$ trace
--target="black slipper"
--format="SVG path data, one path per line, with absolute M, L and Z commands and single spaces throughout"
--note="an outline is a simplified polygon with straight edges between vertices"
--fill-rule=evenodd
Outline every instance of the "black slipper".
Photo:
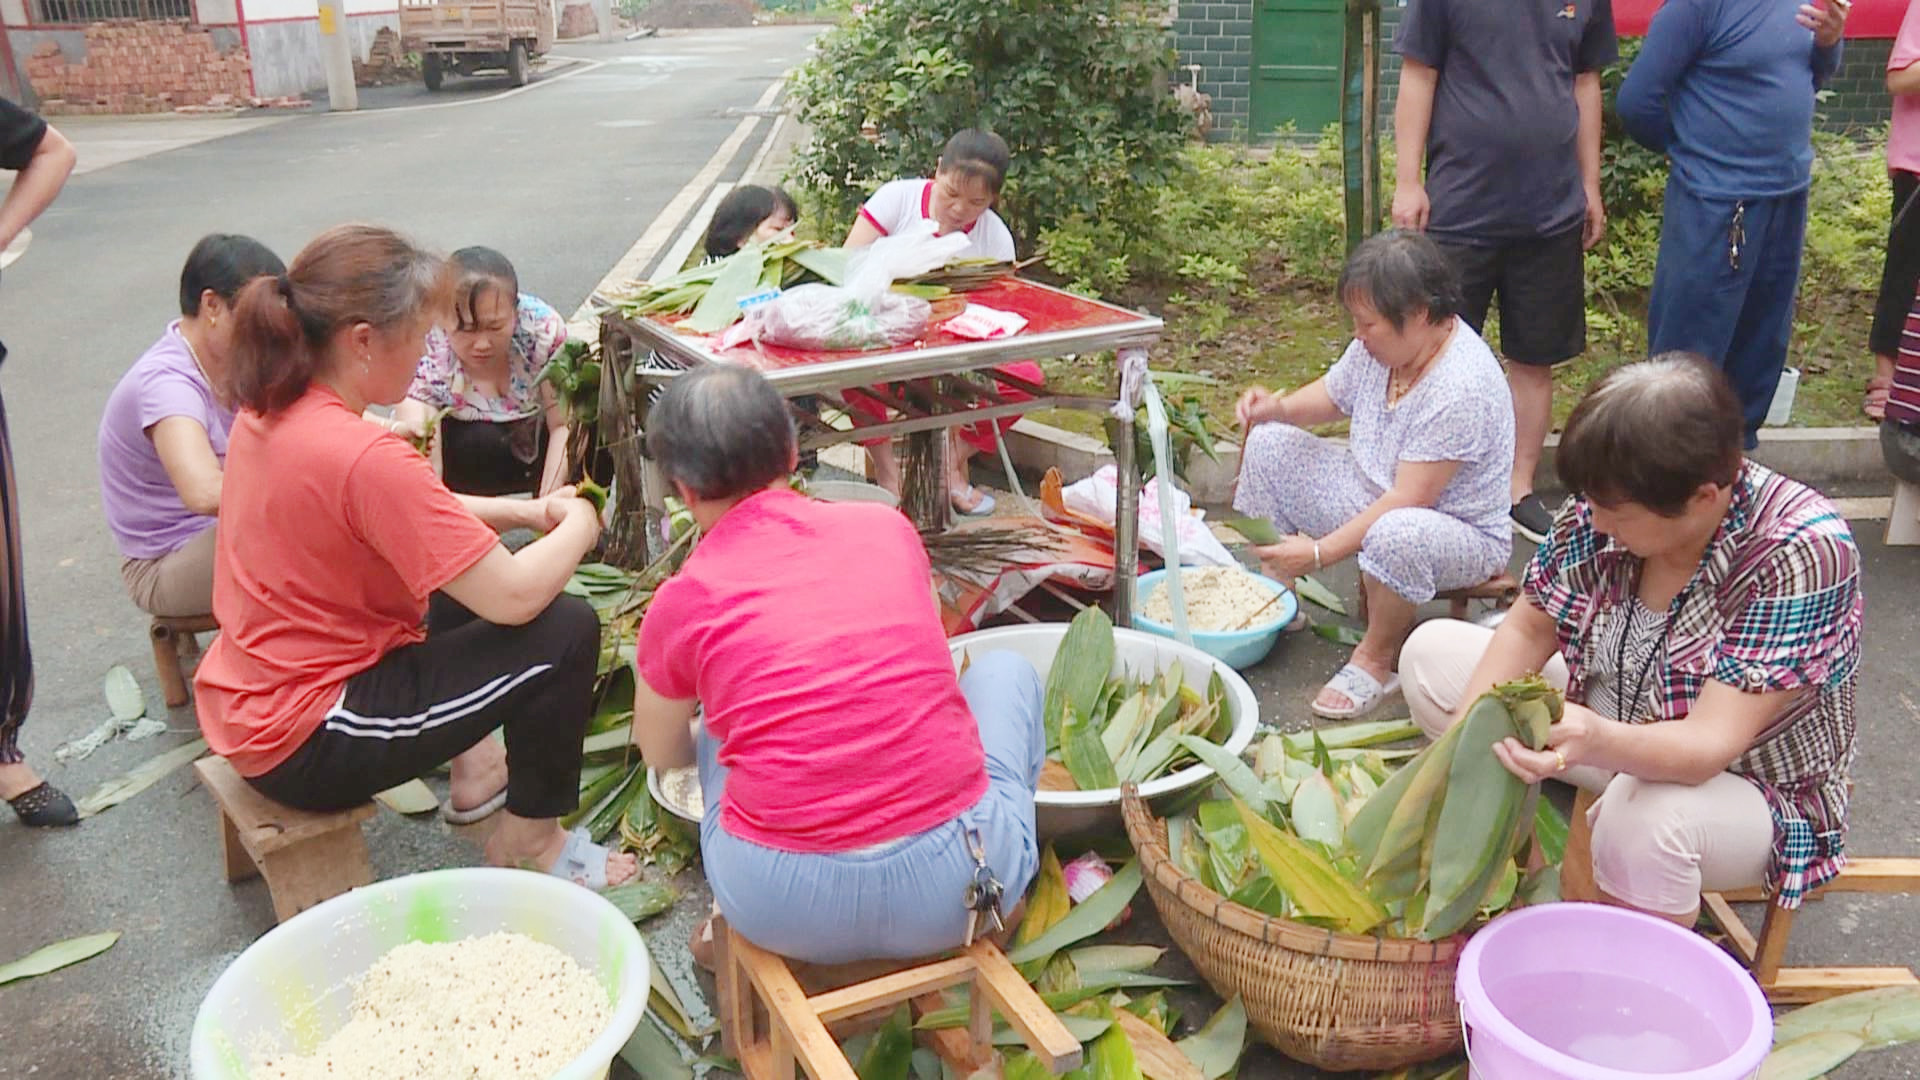
M 77 809 L 67 795 L 48 783 L 44 782 L 7 802 L 23 824 L 32 827 L 58 827 L 77 825 L 81 819 Z

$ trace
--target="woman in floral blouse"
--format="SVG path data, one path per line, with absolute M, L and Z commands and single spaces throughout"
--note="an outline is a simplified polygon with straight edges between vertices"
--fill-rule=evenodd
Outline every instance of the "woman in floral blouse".
M 450 256 L 458 281 L 455 293 L 453 330 L 432 330 L 412 385 L 391 421 L 376 420 L 399 434 L 417 437 L 433 432 L 436 416 L 440 417 L 430 453 L 449 490 L 469 495 L 498 496 L 524 492 L 543 497 L 566 482 L 569 417 L 550 385 L 540 382 L 541 372 L 567 340 L 566 322 L 541 299 L 520 292 L 515 268 L 501 253 L 485 247 L 468 247 Z
M 1509 739 L 1494 750 L 1510 771 L 1532 782 L 1555 776 L 1601 794 L 1589 812 L 1594 882 L 1606 899 L 1691 925 L 1703 891 L 1762 886 L 1788 909 L 1839 871 L 1844 862 L 1849 770 L 1855 754 L 1854 699 L 1861 613 L 1858 550 L 1839 511 L 1817 491 L 1744 459 L 1741 406 L 1722 375 L 1696 357 L 1670 354 L 1615 370 L 1589 393 L 1568 420 L 1556 458 L 1561 480 L 1573 494 L 1528 569 L 1523 596 L 1496 631 L 1451 621 L 1429 623 L 1411 635 L 1400 660 L 1409 707 L 1430 736 L 1443 730 L 1491 685 L 1540 669 L 1566 691 L 1568 705 L 1541 752 Z

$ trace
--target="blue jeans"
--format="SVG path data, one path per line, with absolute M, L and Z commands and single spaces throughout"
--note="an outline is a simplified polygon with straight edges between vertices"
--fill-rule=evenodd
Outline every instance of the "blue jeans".
M 998 652 L 975 656 L 959 685 L 979 728 L 990 785 L 984 797 L 952 820 L 920 834 L 845 853 L 797 853 L 778 850 L 730 835 L 720 824 L 720 807 L 727 771 L 718 761 L 718 742 L 701 729 L 697 749 L 705 812 L 700 831 L 704 869 L 718 906 L 733 928 L 759 946 L 791 959 L 830 964 L 869 959 L 912 959 L 961 946 L 968 923 L 962 897 L 975 871 L 965 833 L 978 829 L 993 875 L 1004 885 L 1003 916 L 1020 901 L 1038 870 L 1034 796 L 1045 753 L 1041 680 L 1029 662 L 1014 653 Z
M 1739 396 L 1744 412 L 1746 449 L 1753 449 L 1787 359 L 1808 213 L 1808 192 L 1739 201 L 1698 196 L 1676 180 L 1669 180 L 1665 194 L 1659 254 L 1649 299 L 1648 324 L 1650 356 L 1677 350 L 1701 354 L 1725 372 Z M 1743 241 L 1735 267 L 1729 244 L 1737 206 L 1742 208 Z

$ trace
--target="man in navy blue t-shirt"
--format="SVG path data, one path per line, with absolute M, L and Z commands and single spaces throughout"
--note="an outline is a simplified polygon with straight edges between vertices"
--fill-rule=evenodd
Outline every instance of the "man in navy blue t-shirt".
M 1670 159 L 1660 247 L 1648 312 L 1649 352 L 1688 351 L 1708 357 L 1726 371 L 1742 398 L 1748 450 L 1753 448 L 1785 364 L 1805 231 L 1812 156 L 1810 139 L 1816 92 L 1838 68 L 1848 0 L 1820 0 L 1794 8 L 1789 0 L 1667 0 L 1652 19 L 1640 53 L 1622 86 L 1616 108 L 1631 137 Z
M 1603 234 L 1605 219 L 1599 191 L 1602 98 L 1598 72 L 1618 57 L 1610 0 L 1408 0 L 1394 43 L 1403 60 L 1395 118 L 1398 175 L 1391 213 L 1396 227 L 1427 230 L 1461 275 L 1464 319 L 1479 332 L 1496 293 L 1500 304 L 1500 351 L 1506 359 L 1516 418 L 1515 460 L 1510 482 L 1515 529 L 1538 544 L 1552 525 L 1552 509 L 1533 493 L 1532 482 L 1550 422 L 1553 366 L 1585 352 L 1584 254 Z

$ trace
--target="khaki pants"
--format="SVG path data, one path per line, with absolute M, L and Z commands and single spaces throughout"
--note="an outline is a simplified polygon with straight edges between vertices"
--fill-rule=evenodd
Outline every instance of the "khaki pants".
M 210 526 L 179 548 L 157 559 L 124 559 L 122 569 L 123 581 L 130 597 L 141 610 L 159 617 L 190 617 L 210 614 L 212 610 L 212 582 L 217 528 Z
M 1759 886 L 1771 864 L 1774 831 L 1771 810 L 1755 785 L 1727 771 L 1700 785 L 1652 782 L 1583 765 L 1568 769 L 1566 781 L 1601 795 L 1589 812 L 1594 883 L 1609 896 L 1640 910 L 1679 917 L 1697 910 L 1701 892 Z M 1493 636 L 1493 629 L 1450 619 L 1425 622 L 1409 636 L 1400 659 L 1403 694 L 1416 723 L 1431 740 L 1452 724 L 1469 679 Z M 1565 660 L 1555 654 L 1541 674 L 1562 691 L 1569 681 Z

